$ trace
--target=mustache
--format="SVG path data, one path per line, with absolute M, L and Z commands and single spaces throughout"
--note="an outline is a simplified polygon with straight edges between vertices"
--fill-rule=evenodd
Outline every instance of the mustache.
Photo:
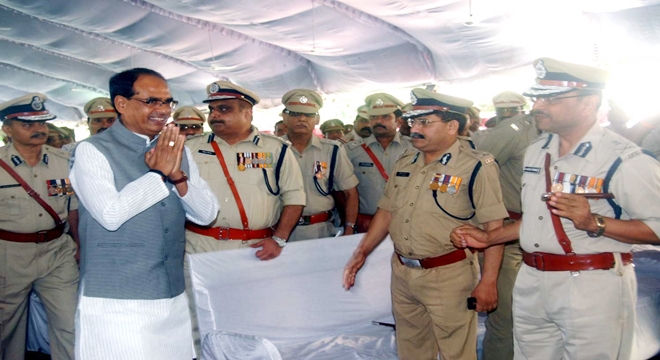
M 414 139 L 425 139 L 425 136 L 419 133 L 415 132 L 411 133 L 410 137 Z
M 42 132 L 40 132 L 32 134 L 30 138 L 35 138 L 46 137 L 46 133 Z
M 387 129 L 387 127 L 384 127 L 386 126 L 379 124 L 377 124 L 372 127 L 374 128 L 380 128 Z
M 359 132 L 366 132 L 371 133 L 371 128 L 367 127 L 362 128 Z
M 538 115 L 542 115 L 547 117 L 550 115 L 545 112 L 540 110 L 532 110 L 531 112 L 530 110 L 530 115 L 534 116 Z
M 209 122 L 210 125 L 221 123 L 219 124 L 225 124 L 225 121 L 223 120 L 212 120 L 210 121 Z
M 109 128 L 107 128 L 103 127 L 105 128 L 101 128 L 96 132 L 99 133 L 100 133 L 108 129 Z

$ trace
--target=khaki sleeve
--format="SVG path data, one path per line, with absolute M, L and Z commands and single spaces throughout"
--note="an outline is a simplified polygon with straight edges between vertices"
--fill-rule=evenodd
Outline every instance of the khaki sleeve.
M 292 205 L 306 205 L 306 197 L 304 189 L 302 173 L 292 151 L 287 147 L 283 162 L 281 169 L 279 187 L 280 185 L 280 197 L 283 203 L 283 206 Z
M 491 162 L 482 161 L 482 165 L 477 175 L 473 188 L 473 197 L 476 215 L 478 222 L 483 224 L 487 222 L 507 218 L 508 214 L 504 205 L 499 178 L 499 169 L 496 163 L 490 158 Z
M 348 157 L 344 148 L 340 146 L 337 155 L 334 177 L 334 184 L 333 188 L 338 191 L 347 190 L 357 186 L 359 181 L 354 173 L 354 168 Z
M 77 196 L 74 194 L 75 195 L 71 195 L 69 199 L 69 205 L 68 209 L 69 211 L 78 210 L 79 204 Z

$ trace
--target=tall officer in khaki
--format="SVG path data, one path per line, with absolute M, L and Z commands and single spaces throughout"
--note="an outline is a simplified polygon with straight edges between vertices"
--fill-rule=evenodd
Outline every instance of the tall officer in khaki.
M 7 170 L 0 168 L 0 272 L 0 360 L 23 360 L 26 347 L 27 309 L 29 291 L 33 290 L 40 296 L 47 313 L 51 355 L 53 360 L 74 359 L 74 318 L 76 306 L 79 275 L 76 260 L 77 244 L 78 203 L 68 178 L 68 152 L 46 146 L 47 128 L 45 121 L 56 118 L 45 107 L 46 96 L 38 93 L 31 93 L 16 99 L 0 104 L 0 118 L 3 122 L 2 129 L 14 141 L 0 149 L 0 159 L 37 193 L 33 198 Z M 36 199 L 41 198 L 53 211 L 53 217 Z M 75 241 L 67 232 L 75 235 Z M 58 226 L 55 217 L 61 221 Z
M 492 154 L 499 165 L 503 199 L 509 215 L 505 223 L 512 222 L 521 218 L 521 178 L 523 174 L 523 161 L 525 152 L 530 143 L 538 137 L 539 133 L 532 116 L 519 113 L 526 102 L 525 98 L 521 95 L 510 91 L 506 91 L 494 96 L 493 101 L 496 108 L 513 108 L 502 113 L 518 113 L 514 117 L 499 118 L 496 126 L 492 128 L 472 133 L 472 139 L 477 149 Z M 513 319 L 511 311 L 512 303 L 512 291 L 519 268 L 522 262 L 522 252 L 518 241 L 506 244 L 498 280 L 498 304 L 497 309 L 489 313 L 486 323 L 486 332 L 483 344 L 483 356 L 485 360 L 502 360 L 513 359 Z
M 177 109 L 172 115 L 174 123 L 179 127 L 181 133 L 188 137 L 201 134 L 204 132 L 203 126 L 206 119 L 204 115 L 200 110 L 193 106 L 184 106 Z
M 466 126 L 465 111 L 473 102 L 420 89 L 413 89 L 413 110 L 405 114 L 411 126 L 413 144 L 418 151 L 407 151 L 396 164 L 371 226 L 346 266 L 344 273 L 344 287 L 349 288 L 354 284 L 356 273 L 364 263 L 367 256 L 389 233 L 394 243 L 395 253 L 392 258 L 392 300 L 395 319 L 398 356 L 402 359 L 436 359 L 439 352 L 444 360 L 461 359 L 476 359 L 477 313 L 467 308 L 467 297 L 477 297 L 477 311 L 493 310 L 497 303 L 496 284 L 503 248 L 491 248 L 486 251 L 484 270 L 479 283 L 479 266 L 472 251 L 455 248 L 449 240 L 449 232 L 459 224 L 483 225 L 487 230 L 501 227 L 503 218 L 507 216 L 502 200 L 496 163 L 491 155 L 462 146 L 456 135 Z
M 260 260 L 270 260 L 279 256 L 300 216 L 306 200 L 301 172 L 288 143 L 277 137 L 261 133 L 252 124 L 252 107 L 259 102 L 259 97 L 250 91 L 227 81 L 217 81 L 207 86 L 208 97 L 205 101 L 209 106 L 208 122 L 212 130 L 212 134 L 195 136 L 186 142 L 199 169 L 201 177 L 206 180 L 221 205 L 221 211 L 213 224 L 207 228 L 188 223 L 186 227 L 186 253 L 191 254 L 249 247 L 262 248 L 255 253 Z M 187 259 L 184 266 L 187 281 L 186 288 L 188 295 L 197 354 L 202 355 L 188 269 Z M 226 169 L 239 197 L 234 195 L 220 160 L 226 164 Z
M 296 228 L 288 240 L 292 241 L 323 238 L 333 236 L 335 232 L 332 220 L 332 209 L 336 206 L 332 195 L 332 191 L 342 191 L 345 199 L 343 212 L 347 218 L 344 229 L 346 234 L 353 234 L 358 208 L 357 179 L 353 171 L 353 167 L 340 143 L 332 140 L 320 139 L 313 135 L 313 129 L 319 122 L 319 116 L 318 111 L 323 107 L 323 101 L 319 94 L 310 90 L 296 89 L 288 92 L 282 97 L 282 102 L 285 106 L 283 113 L 284 122 L 287 128 L 287 133 L 285 140 L 291 141 L 291 147 L 302 173 L 306 198 L 306 205 Z
M 522 203 L 523 219 L 493 232 L 464 227 L 456 229 L 451 236 L 457 246 L 481 246 L 509 241 L 520 236 L 524 265 L 520 268 L 513 291 L 514 345 L 515 359 L 630 359 L 635 320 L 636 278 L 632 264 L 631 243 L 660 243 L 660 220 L 660 164 L 649 156 L 644 155 L 639 147 L 613 132 L 601 127 L 597 120 L 597 113 L 608 76 L 605 70 L 544 58 L 534 61 L 537 74 L 536 84 L 524 93 L 534 100 L 533 115 L 539 129 L 545 132 L 526 150 L 522 183 Z M 552 195 L 546 204 L 540 196 L 548 191 Z M 584 194 L 591 196 L 614 196 L 609 199 L 586 198 Z
M 397 124 L 401 119 L 403 102 L 392 96 L 384 93 L 377 93 L 366 97 L 365 102 L 370 120 L 371 135 L 365 138 L 352 141 L 345 145 L 347 154 L 353 165 L 359 181 L 358 190 L 360 198 L 358 221 L 358 232 L 366 232 L 377 209 L 377 205 L 383 193 L 395 162 L 405 150 L 413 147 L 409 137 L 401 136 L 397 131 Z

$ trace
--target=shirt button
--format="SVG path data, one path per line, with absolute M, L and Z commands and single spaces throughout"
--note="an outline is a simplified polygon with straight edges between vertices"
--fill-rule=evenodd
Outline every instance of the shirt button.
M 415 189 L 419 189 L 419 186 L 415 186 Z
M 412 202 L 408 205 L 413 206 L 415 204 Z
M 399 187 L 397 186 L 399 185 L 394 185 L 395 188 Z
M 34 178 L 37 178 L 39 176 L 36 174 L 35 173 Z
M 426 171 L 423 171 L 420 173 L 425 174 L 426 174 Z
M 543 220 L 543 216 L 539 216 L 538 218 L 539 220 Z
M 408 240 L 408 237 L 404 237 L 404 240 Z
M 536 244 L 535 242 L 534 247 L 538 248 L 540 246 L 537 242 Z
M 41 213 L 39 213 L 38 216 L 41 217 L 44 215 Z
M 411 252 L 409 252 L 408 255 L 411 256 L 414 254 Z
M 405 223 L 409 223 L 409 219 L 405 219 Z
M 165 230 L 164 228 L 164 233 L 169 233 L 169 229 L 167 227 Z
M 10 196 L 11 199 L 15 199 L 15 196 L 11 195 L 13 196 Z
M 525 183 L 524 184 L 523 182 L 522 187 L 525 187 Z
M 557 170 L 559 168 L 556 166 L 554 166 L 554 170 Z
M 164 261 L 168 261 L 168 256 L 166 256 L 168 255 L 164 256 Z
M 165 207 L 167 205 L 163 202 L 161 202 L 161 206 Z

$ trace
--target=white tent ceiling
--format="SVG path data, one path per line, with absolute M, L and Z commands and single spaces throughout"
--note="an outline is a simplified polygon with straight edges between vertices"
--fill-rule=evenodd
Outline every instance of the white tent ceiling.
M 362 91 L 435 82 L 448 82 L 477 78 L 526 65 L 539 56 L 561 56 L 565 59 L 602 64 L 620 59 L 614 55 L 640 46 L 657 50 L 660 43 L 660 0 L 372 0 L 245 0 L 239 1 L 207 0 L 0 0 L 0 102 L 37 90 L 48 95 L 50 108 L 62 118 L 76 120 L 82 118 L 82 107 L 90 98 L 108 95 L 107 82 L 111 75 L 131 67 L 147 67 L 161 72 L 168 80 L 174 96 L 182 104 L 200 103 L 205 97 L 205 86 L 216 79 L 228 79 L 254 91 L 264 99 L 263 107 L 278 105 L 281 95 L 293 88 L 310 88 L 326 94 Z

